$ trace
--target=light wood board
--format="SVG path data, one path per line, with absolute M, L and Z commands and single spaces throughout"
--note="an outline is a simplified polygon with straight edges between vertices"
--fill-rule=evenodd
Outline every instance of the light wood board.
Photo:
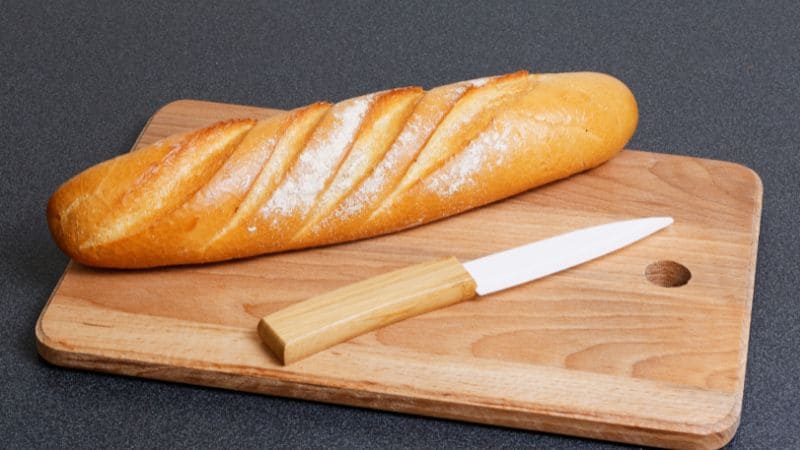
M 56 365 L 416 414 L 656 446 L 706 448 L 723 446 L 735 432 L 740 415 L 755 272 L 762 190 L 757 174 L 733 163 L 626 150 L 597 169 L 455 217 L 385 237 L 305 251 L 298 251 L 227 263 L 143 271 L 96 270 L 70 263 L 36 325 L 40 355 Z M 606 257 L 529 284 L 413 318 L 357 338 L 283 368 L 260 341 L 255 330 L 259 318 L 282 307 L 351 282 L 419 262 L 451 255 L 464 260 L 578 228 L 622 219 L 670 214 L 677 222 L 655 236 Z M 153 115 L 135 145 L 143 146 L 171 134 L 230 117 L 265 117 L 276 110 L 187 100 L 170 103 Z M 645 276 L 646 266 L 658 260 L 677 261 L 692 271 L 688 285 L 670 288 L 654 285 Z

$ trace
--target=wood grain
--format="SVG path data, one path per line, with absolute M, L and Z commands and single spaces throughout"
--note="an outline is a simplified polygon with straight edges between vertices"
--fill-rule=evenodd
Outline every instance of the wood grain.
M 452 218 L 396 234 L 363 241 L 225 263 L 139 271 L 96 270 L 71 263 L 38 320 L 36 333 L 40 354 L 50 362 L 64 366 L 402 412 L 655 446 L 697 448 L 719 448 L 732 438 L 740 417 L 755 270 L 762 193 L 761 182 L 753 171 L 732 163 L 626 150 L 597 169 Z M 257 336 L 258 319 L 294 303 L 365 278 L 418 263 L 451 255 L 464 260 L 575 229 L 623 219 L 661 215 L 675 217 L 674 225 L 640 243 L 605 257 L 532 283 L 402 321 L 335 346 L 289 366 L 282 366 Z M 170 134 L 231 117 L 266 117 L 275 110 L 186 100 L 167 104 L 149 121 L 136 145 L 143 146 Z M 647 280 L 646 267 L 658 261 L 673 261 L 690 270 L 690 281 L 681 287 L 663 287 Z

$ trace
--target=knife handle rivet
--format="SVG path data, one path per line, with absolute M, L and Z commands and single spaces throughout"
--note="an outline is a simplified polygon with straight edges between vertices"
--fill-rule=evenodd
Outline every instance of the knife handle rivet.
M 647 280 L 656 285 L 663 287 L 679 287 L 687 284 L 692 276 L 690 270 L 685 266 L 674 261 L 666 260 L 660 260 L 648 265 L 645 270 L 645 276 Z

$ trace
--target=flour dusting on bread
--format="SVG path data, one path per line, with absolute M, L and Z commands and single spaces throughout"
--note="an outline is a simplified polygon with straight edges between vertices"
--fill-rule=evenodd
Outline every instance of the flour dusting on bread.
M 261 210 L 263 216 L 274 215 L 277 221 L 279 216 L 292 214 L 296 211 L 306 212 L 331 175 L 333 170 L 351 144 L 375 95 L 370 95 L 350 100 L 342 107 L 335 106 L 330 113 L 333 117 L 333 126 L 320 136 L 316 135 L 312 137 L 310 146 L 299 155 L 297 162 L 283 183 L 275 192 L 268 202 Z
M 460 191 L 467 185 L 474 184 L 474 174 L 478 171 L 492 171 L 494 167 L 502 163 L 506 154 L 509 149 L 513 135 L 509 127 L 491 127 L 469 143 L 465 150 L 455 156 L 451 162 L 430 176 L 425 182 L 427 188 L 438 195 L 444 197 L 450 196 Z

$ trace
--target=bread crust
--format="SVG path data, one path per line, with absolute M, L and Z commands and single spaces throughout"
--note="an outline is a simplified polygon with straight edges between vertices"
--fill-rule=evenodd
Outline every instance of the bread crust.
M 139 268 L 218 261 L 373 237 L 444 218 L 600 165 L 623 148 L 635 131 L 639 114 L 631 91 L 614 77 L 597 73 L 530 74 L 521 72 L 452 84 L 426 91 L 415 86 L 366 95 L 334 104 L 317 103 L 262 120 L 246 119 L 221 122 L 193 132 L 171 136 L 155 144 L 93 166 L 64 183 L 51 197 L 46 211 L 51 232 L 58 246 L 77 262 L 98 267 Z

